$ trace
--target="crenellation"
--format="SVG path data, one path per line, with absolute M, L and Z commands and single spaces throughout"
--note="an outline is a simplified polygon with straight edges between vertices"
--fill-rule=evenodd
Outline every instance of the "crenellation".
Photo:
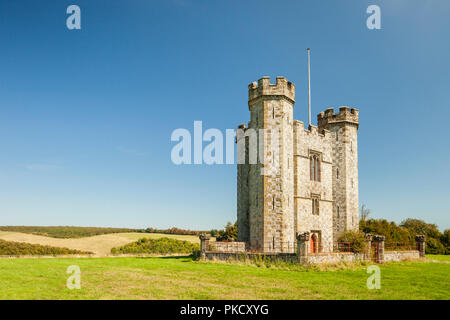
M 248 87 L 249 91 L 249 102 L 255 99 L 259 98 L 263 96 L 270 96 L 279 97 L 283 96 L 289 99 L 291 103 L 295 103 L 295 87 L 293 83 L 288 81 L 283 77 L 276 77 L 276 83 L 271 85 L 270 81 L 270 77 L 263 77 L 256 82 L 252 82 Z
M 318 114 L 317 119 L 318 125 L 320 129 L 323 129 L 330 125 L 334 124 L 345 123 L 352 124 L 358 127 L 359 123 L 359 109 L 351 108 L 347 106 L 339 106 L 339 113 L 335 114 L 333 108 L 329 108 L 322 112 Z

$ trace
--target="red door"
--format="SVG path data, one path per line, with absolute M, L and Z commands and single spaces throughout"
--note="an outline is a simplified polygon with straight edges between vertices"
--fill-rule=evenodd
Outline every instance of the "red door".
M 316 253 L 317 243 L 317 239 L 315 234 L 313 234 L 310 239 L 311 254 L 312 253 Z

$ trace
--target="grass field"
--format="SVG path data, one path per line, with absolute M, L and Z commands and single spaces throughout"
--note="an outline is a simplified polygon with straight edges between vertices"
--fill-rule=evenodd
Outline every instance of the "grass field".
M 183 235 L 151 234 L 153 233 L 120 233 L 100 235 L 84 238 L 62 239 L 24 233 L 0 231 L 0 239 L 8 241 L 23 242 L 32 244 L 36 244 L 59 247 L 92 252 L 97 256 L 105 256 L 110 255 L 111 249 L 115 247 L 119 247 L 145 237 L 155 239 L 165 237 L 189 241 L 195 243 L 199 243 L 199 239 L 197 236 Z
M 450 299 L 450 266 L 449 259 L 431 257 L 420 262 L 406 262 L 381 265 L 381 290 L 368 290 L 366 286 L 368 275 L 365 267 L 361 266 L 349 269 L 330 271 L 321 271 L 303 268 L 294 271 L 280 268 L 264 268 L 251 265 L 244 265 L 204 262 L 197 262 L 185 257 L 171 258 L 64 258 L 39 259 L 25 258 L 0 259 L 0 299 Z M 67 269 L 69 265 L 78 265 L 81 270 L 81 290 L 66 289 Z

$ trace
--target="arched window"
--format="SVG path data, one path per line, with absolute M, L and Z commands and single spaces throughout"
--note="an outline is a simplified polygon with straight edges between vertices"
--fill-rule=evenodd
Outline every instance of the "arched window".
M 320 202 L 320 196 L 318 195 L 311 195 L 312 203 L 312 214 L 315 215 L 319 215 L 320 211 L 320 206 L 319 208 Z
M 320 182 L 321 180 L 321 164 L 320 157 L 318 154 L 314 154 L 310 156 L 310 180 Z

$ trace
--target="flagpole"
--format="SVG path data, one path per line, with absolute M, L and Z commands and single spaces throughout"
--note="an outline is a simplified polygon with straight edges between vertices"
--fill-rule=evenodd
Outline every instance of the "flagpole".
M 310 48 L 307 48 L 308 60 L 308 112 L 309 126 L 311 126 L 311 97 L 310 80 Z

